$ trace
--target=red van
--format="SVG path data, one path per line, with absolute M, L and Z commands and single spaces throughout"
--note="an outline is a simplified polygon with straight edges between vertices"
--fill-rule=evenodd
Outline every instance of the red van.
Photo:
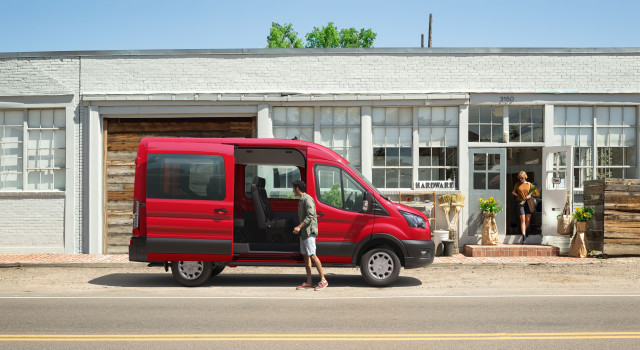
M 307 183 L 307 192 L 316 202 L 318 222 L 317 254 L 325 267 L 360 267 L 363 278 L 373 286 L 388 286 L 397 279 L 402 265 L 407 269 L 427 266 L 433 262 L 434 248 L 427 218 L 424 213 L 388 200 L 343 158 L 330 149 L 310 142 L 276 139 L 247 139 L 145 138 L 140 143 L 137 154 L 134 187 L 133 232 L 129 249 L 129 260 L 170 266 L 174 277 L 183 286 L 198 286 L 228 266 L 304 266 L 297 235 L 293 235 L 293 228 L 299 224 L 297 216 L 298 201 L 293 195 L 291 182 L 301 179 Z

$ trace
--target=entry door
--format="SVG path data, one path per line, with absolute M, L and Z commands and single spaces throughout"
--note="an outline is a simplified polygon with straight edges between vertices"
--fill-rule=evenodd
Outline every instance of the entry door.
M 150 142 L 147 160 L 147 198 L 146 202 L 147 224 L 147 251 L 150 260 L 217 261 L 230 261 L 232 254 L 233 235 L 234 165 L 233 146 L 217 144 L 193 143 Z
M 483 214 L 480 209 L 479 198 L 488 199 L 492 197 L 505 207 L 506 203 L 506 149 L 502 148 L 479 148 L 475 149 L 470 149 L 470 173 L 469 212 L 469 220 L 468 225 L 469 231 L 469 235 L 481 235 Z M 502 212 L 495 217 L 499 235 L 503 237 L 506 233 L 506 213 Z
M 542 193 L 544 197 L 544 201 L 542 219 L 542 235 L 555 235 L 557 226 L 557 217 L 563 209 L 568 198 L 571 202 L 574 181 L 573 170 L 573 146 L 559 146 L 555 147 L 543 147 L 543 160 L 542 164 L 543 170 Z

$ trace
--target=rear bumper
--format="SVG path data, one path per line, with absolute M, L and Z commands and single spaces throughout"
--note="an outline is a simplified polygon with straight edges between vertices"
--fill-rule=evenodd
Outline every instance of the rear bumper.
M 131 242 L 129 248 L 129 260 L 132 261 L 143 262 L 147 262 L 148 260 L 147 250 L 146 237 L 132 237 Z
M 407 252 L 407 256 L 405 256 L 405 269 L 409 269 L 416 268 L 425 267 L 431 264 L 434 260 L 435 246 L 433 241 L 411 240 L 405 240 L 401 241 L 405 248 Z

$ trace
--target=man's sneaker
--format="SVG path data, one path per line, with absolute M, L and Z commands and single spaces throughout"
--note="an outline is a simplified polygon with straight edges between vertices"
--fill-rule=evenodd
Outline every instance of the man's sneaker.
M 313 286 L 309 283 L 306 282 L 296 287 L 296 290 L 300 290 L 313 288 Z
M 319 291 L 327 287 L 328 286 L 328 282 L 326 280 L 322 280 L 324 281 L 319 282 L 317 286 L 313 289 L 316 291 Z

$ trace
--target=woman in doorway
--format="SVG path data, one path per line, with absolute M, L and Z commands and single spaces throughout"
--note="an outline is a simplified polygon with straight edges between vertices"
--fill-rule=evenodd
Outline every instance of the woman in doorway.
M 525 171 L 520 171 L 518 175 L 518 181 L 514 187 L 512 193 L 516 198 L 516 212 L 519 213 L 520 221 L 520 226 L 522 234 L 522 240 L 521 244 L 524 244 L 527 237 L 526 235 L 526 231 L 530 224 L 531 218 L 531 212 L 528 205 L 526 201 L 532 197 L 531 195 L 536 193 L 531 193 L 532 185 L 531 183 L 527 181 L 528 176 Z

